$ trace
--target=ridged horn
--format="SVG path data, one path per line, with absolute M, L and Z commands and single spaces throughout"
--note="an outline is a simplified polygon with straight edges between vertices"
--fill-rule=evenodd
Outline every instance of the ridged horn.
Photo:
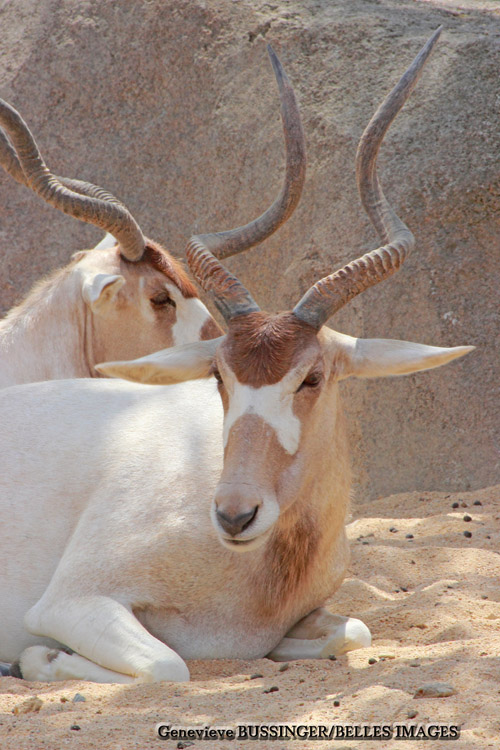
M 336 272 L 315 283 L 302 298 L 293 310 L 294 315 L 318 330 L 336 312 L 357 295 L 372 286 L 384 280 L 398 270 L 414 246 L 414 237 L 408 228 L 396 214 L 384 196 L 376 171 L 376 162 L 379 148 L 390 125 L 410 95 L 440 35 L 443 27 L 439 27 L 426 43 L 405 73 L 380 106 L 370 121 L 361 138 L 356 155 L 356 173 L 358 189 L 363 206 L 382 240 L 386 244 L 355 260 Z
M 137 223 L 123 204 L 111 194 L 99 187 L 83 181 L 60 178 L 52 174 L 45 164 L 30 130 L 18 112 L 6 102 L 0 99 L 0 124 L 7 132 L 12 142 L 12 146 L 1 130 L 0 145 L 0 163 L 17 181 L 31 188 L 48 203 L 74 217 L 97 226 L 114 236 L 124 257 L 131 261 L 138 261 L 142 257 L 146 243 L 145 239 Z
M 258 310 L 259 308 L 243 285 L 219 263 L 219 259 L 227 258 L 250 248 L 261 242 L 275 232 L 291 215 L 299 202 L 304 182 L 306 165 L 305 142 L 299 111 L 292 87 L 274 50 L 268 45 L 268 51 L 278 85 L 281 104 L 281 113 L 285 140 L 286 162 L 286 173 L 280 194 L 273 203 L 261 216 L 244 226 L 227 231 L 193 236 L 190 240 L 186 252 L 186 257 L 191 270 L 204 290 L 209 293 L 227 322 L 234 316 Z
M 24 173 L 18 157 L 15 151 L 3 130 L 0 127 L 0 164 L 4 169 L 8 173 L 20 184 L 29 187 L 27 179 Z M 61 177 L 56 175 L 56 179 L 66 187 L 82 195 L 86 195 L 110 202 L 125 208 L 122 202 L 111 193 L 100 187 L 88 182 L 70 178 Z

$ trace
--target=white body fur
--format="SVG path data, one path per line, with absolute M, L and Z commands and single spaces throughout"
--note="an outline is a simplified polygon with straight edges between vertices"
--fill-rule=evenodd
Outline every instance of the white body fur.
M 244 490 L 239 471 L 253 471 L 238 461 L 235 474 L 223 456 L 223 409 L 214 379 L 160 387 L 119 382 L 80 380 L 39 383 L 6 389 L 0 395 L 4 427 L 0 439 L 0 516 L 4 538 L 10 542 L 0 548 L 1 660 L 13 660 L 24 648 L 41 643 L 25 652 L 20 662 L 25 676 L 32 679 L 82 678 L 103 681 L 185 680 L 189 677 L 183 658 L 254 658 L 271 653 L 274 659 L 326 656 L 370 644 L 370 632 L 362 623 L 317 609 L 342 582 L 349 556 L 344 527 L 349 483 L 345 436 L 337 405 L 337 380 L 350 375 L 388 374 L 440 365 L 471 350 L 467 347 L 444 349 L 408 344 L 401 342 L 374 342 L 371 357 L 369 344 L 329 331 L 321 334 L 326 381 L 317 405 L 307 411 L 305 437 L 291 466 L 291 491 L 299 493 L 299 500 L 285 498 L 279 520 L 266 515 L 266 497 L 259 512 L 268 526 L 294 523 L 306 509 L 318 522 L 317 557 L 306 584 L 278 604 L 281 576 L 268 588 L 268 552 L 274 540 L 269 528 L 241 552 L 221 535 L 221 526 L 209 522 L 211 501 L 229 480 Z M 114 365 L 130 378 L 167 381 L 208 376 L 214 353 L 224 344 L 224 338 L 158 353 L 129 364 Z M 250 407 L 230 429 L 230 454 L 245 420 L 262 420 L 261 435 L 280 441 L 274 425 Z M 254 446 L 247 456 L 264 467 L 278 457 Z M 330 363 L 350 351 L 350 364 L 340 371 Z M 59 643 L 72 648 L 79 656 L 48 650 Z M 299 484 L 306 464 L 307 498 Z M 307 368 L 310 354 L 306 351 L 302 368 Z M 260 477 L 252 475 L 254 490 Z M 284 404 L 285 422 L 290 405 Z

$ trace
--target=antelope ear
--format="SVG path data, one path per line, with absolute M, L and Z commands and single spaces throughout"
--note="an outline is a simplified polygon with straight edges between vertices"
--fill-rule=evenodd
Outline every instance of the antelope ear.
M 447 348 L 429 346 L 405 341 L 378 339 L 358 339 L 331 331 L 332 336 L 328 336 L 329 344 L 333 356 L 338 358 L 340 380 L 351 376 L 364 378 L 381 377 L 410 374 L 418 371 L 431 369 L 445 364 L 474 350 L 475 346 L 462 346 Z
M 116 239 L 110 234 L 106 233 L 102 240 L 92 249 L 99 250 L 106 249 L 114 247 L 118 244 Z
M 96 365 L 95 369 L 101 374 L 112 377 L 121 378 L 134 382 L 155 385 L 167 385 L 192 380 L 210 377 L 213 360 L 217 349 L 225 337 L 223 336 L 215 339 L 196 342 L 165 349 L 135 360 L 129 361 L 103 363 Z
M 90 307 L 94 313 L 100 314 L 104 314 L 119 290 L 125 283 L 125 278 L 120 275 L 114 275 L 102 273 L 86 274 L 82 288 L 82 294 L 85 301 Z

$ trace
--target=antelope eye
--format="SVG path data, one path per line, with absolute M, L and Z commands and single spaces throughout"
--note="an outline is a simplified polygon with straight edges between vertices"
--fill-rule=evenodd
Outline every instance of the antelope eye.
M 297 392 L 305 388 L 314 388 L 320 384 L 322 377 L 320 373 L 314 372 L 310 372 L 303 381 L 297 390 Z
M 172 299 L 167 291 L 163 290 L 154 296 L 150 299 L 151 304 L 155 307 L 164 307 L 170 305 L 175 308 L 177 304 Z

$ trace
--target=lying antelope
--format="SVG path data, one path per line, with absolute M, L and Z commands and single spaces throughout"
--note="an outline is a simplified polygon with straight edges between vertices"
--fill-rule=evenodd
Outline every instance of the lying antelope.
M 228 233 L 193 237 L 186 251 L 190 268 L 227 321 L 226 336 L 157 353 L 134 361 L 99 366 L 101 372 L 163 387 L 120 382 L 73 380 L 12 388 L 0 395 L 5 428 L 1 435 L 2 529 L 10 544 L 1 548 L 2 591 L 2 658 L 10 660 L 26 648 L 14 673 L 36 680 L 81 679 L 121 682 L 189 679 L 185 658 L 309 658 L 341 653 L 370 643 L 370 631 L 361 621 L 331 614 L 321 606 L 342 582 L 349 556 L 344 526 L 349 494 L 349 464 L 344 422 L 338 399 L 338 382 L 348 377 L 379 377 L 410 373 L 442 365 L 470 351 L 472 347 L 439 348 L 401 341 L 357 339 L 325 328 L 326 320 L 357 294 L 396 272 L 414 244 L 413 236 L 385 199 L 376 174 L 376 157 L 385 132 L 408 96 L 440 33 L 435 32 L 369 123 L 358 148 L 357 176 L 362 202 L 385 244 L 314 284 L 292 311 L 278 314 L 262 313 L 247 290 L 214 256 L 223 256 L 229 244 L 242 250 L 260 229 L 255 223 Z M 57 650 L 61 643 L 75 653 Z
M 18 182 L 31 188 L 50 204 L 70 215 L 98 226 L 108 233 L 107 238 L 91 251 L 76 252 L 70 264 L 36 286 L 24 302 L 10 311 L 0 325 L 0 387 L 39 380 L 96 377 L 95 364 L 103 360 L 131 358 L 173 345 L 212 338 L 223 333 L 209 313 L 180 263 L 156 243 L 146 239 L 136 221 L 122 203 L 101 188 L 82 181 L 57 177 L 48 170 L 28 127 L 16 110 L 0 99 L 0 125 L 9 133 L 13 146 L 0 129 L 0 163 Z M 255 244 L 269 236 L 293 211 L 300 197 L 304 177 L 305 151 L 299 113 L 291 87 L 280 82 L 280 93 L 287 157 L 288 176 L 281 194 L 268 214 L 261 218 L 260 230 L 255 237 Z M 228 247 L 225 258 L 239 251 Z

